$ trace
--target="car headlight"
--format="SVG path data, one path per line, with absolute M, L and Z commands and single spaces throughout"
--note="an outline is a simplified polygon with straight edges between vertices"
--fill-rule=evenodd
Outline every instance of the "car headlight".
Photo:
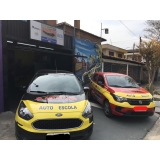
M 23 102 L 23 100 L 20 104 L 18 111 L 19 118 L 20 116 L 22 119 L 29 120 L 33 118 L 33 117 L 32 113 L 28 110 Z
M 115 101 L 120 102 L 127 102 L 128 100 L 129 99 L 119 96 L 116 95 L 112 93 L 111 94 Z
M 83 113 L 82 114 L 83 117 L 86 118 L 91 118 L 92 116 L 92 108 L 90 102 L 88 101 L 87 105 Z

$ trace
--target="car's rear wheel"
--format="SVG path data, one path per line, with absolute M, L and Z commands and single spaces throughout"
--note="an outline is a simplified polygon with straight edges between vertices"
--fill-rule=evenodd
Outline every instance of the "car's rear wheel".
M 110 118 L 111 117 L 113 116 L 111 108 L 108 100 L 105 100 L 104 105 L 104 112 L 106 116 Z

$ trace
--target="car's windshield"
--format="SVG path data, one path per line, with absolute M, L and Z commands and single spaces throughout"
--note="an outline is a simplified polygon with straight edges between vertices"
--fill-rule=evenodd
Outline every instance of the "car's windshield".
M 75 76 L 71 74 L 49 74 L 47 75 L 41 75 L 35 78 L 32 82 L 29 87 L 29 91 L 31 92 L 44 93 L 76 93 L 80 93 L 82 90 L 82 88 L 79 83 Z
M 109 77 L 107 74 L 106 79 L 107 81 L 109 86 L 114 87 L 130 88 L 137 88 L 140 86 L 138 85 L 137 84 L 131 77 L 127 76 L 112 75 L 110 75 Z

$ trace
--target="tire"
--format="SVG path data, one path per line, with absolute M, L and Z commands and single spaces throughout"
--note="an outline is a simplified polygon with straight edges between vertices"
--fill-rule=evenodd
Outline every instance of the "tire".
M 109 101 L 107 100 L 105 100 L 104 105 L 104 111 L 105 115 L 109 118 L 113 116 L 110 106 Z

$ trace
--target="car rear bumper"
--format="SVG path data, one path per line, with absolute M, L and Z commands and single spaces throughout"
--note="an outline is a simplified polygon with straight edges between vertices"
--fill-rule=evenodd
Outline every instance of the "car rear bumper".
M 37 133 L 29 132 L 23 129 L 15 122 L 15 135 L 17 139 L 22 140 L 46 140 L 46 133 Z M 93 131 L 93 122 L 89 127 L 83 130 L 78 131 L 70 132 L 70 139 L 73 140 L 79 140 L 88 139 L 91 135 Z

